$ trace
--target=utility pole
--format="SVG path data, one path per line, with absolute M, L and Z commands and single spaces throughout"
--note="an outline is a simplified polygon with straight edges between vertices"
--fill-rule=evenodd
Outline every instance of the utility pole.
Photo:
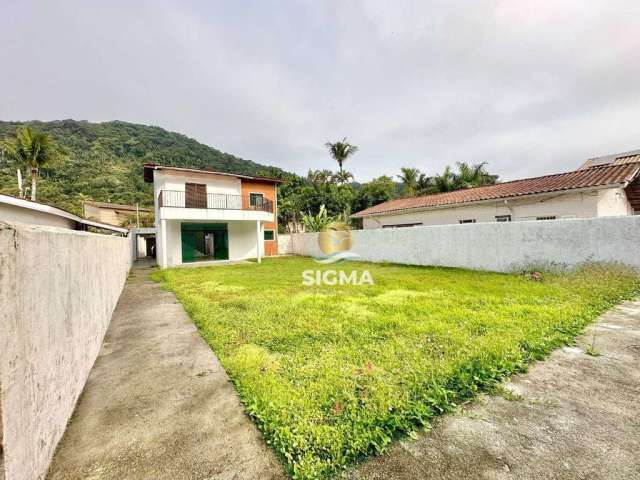
M 18 185 L 19 195 L 20 198 L 24 198 L 24 194 L 22 177 L 21 170 L 19 167 L 17 170 L 17 181 Z

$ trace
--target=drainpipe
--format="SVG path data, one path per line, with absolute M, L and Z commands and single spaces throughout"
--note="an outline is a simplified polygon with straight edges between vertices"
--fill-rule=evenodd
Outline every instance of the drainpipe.
M 257 250 L 257 263 L 261 263 L 261 240 L 260 236 L 261 230 L 261 222 L 257 220 L 256 224 L 257 228 L 256 232 Z

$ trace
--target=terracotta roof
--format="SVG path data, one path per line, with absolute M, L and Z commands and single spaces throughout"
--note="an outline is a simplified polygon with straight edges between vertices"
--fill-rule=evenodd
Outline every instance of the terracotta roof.
M 569 172 L 500 183 L 492 185 L 418 197 L 393 200 L 369 208 L 353 215 L 353 217 L 363 217 L 373 215 L 381 215 L 404 210 L 454 205 L 480 201 L 504 199 L 534 194 L 558 192 L 576 189 L 593 188 L 611 185 L 625 184 L 633 180 L 637 175 L 640 168 L 640 164 L 633 163 L 614 165 L 607 165 Z
M 167 166 L 150 163 L 146 163 L 143 165 L 144 169 L 144 181 L 148 183 L 153 183 L 153 176 L 152 172 L 155 170 L 168 170 L 182 172 L 197 173 L 201 173 L 226 176 L 230 176 L 243 179 L 266 182 L 273 183 L 283 183 L 283 180 L 274 178 L 230 173 L 210 170 L 179 167 Z
M 640 149 L 631 151 L 608 155 L 589 159 L 578 168 L 580 170 L 599 166 L 617 164 L 636 163 L 640 163 Z

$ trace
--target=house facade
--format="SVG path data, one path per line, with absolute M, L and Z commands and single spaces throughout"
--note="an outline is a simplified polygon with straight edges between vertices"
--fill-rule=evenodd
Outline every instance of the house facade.
M 195 262 L 254 259 L 261 261 L 263 255 L 277 255 L 277 185 L 280 181 L 275 179 L 193 169 L 147 164 L 143 167 L 145 181 L 154 183 L 154 203 L 156 230 L 156 260 L 161 269 Z
M 409 226 L 541 220 L 631 215 L 640 214 L 640 150 L 590 160 L 574 171 L 501 183 L 493 185 L 418 197 L 388 201 L 352 215 L 363 220 L 363 229 L 411 227 Z
M 83 203 L 83 214 L 85 218 L 117 226 L 122 226 L 135 225 L 137 219 L 141 216 L 149 216 L 154 212 L 150 209 L 141 207 L 134 205 L 129 205 L 117 204 L 102 202 L 88 201 Z

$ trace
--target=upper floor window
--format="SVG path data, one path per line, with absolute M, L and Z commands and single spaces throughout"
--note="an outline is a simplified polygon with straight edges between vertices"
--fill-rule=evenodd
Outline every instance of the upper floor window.
M 249 196 L 249 200 L 250 206 L 262 206 L 264 202 L 264 197 L 262 193 L 250 193 Z
M 497 215 L 499 216 L 495 216 L 496 223 L 497 222 L 511 222 L 512 220 L 512 219 L 511 215 Z
M 460 225 L 461 224 L 476 223 L 476 219 L 462 219 L 464 220 L 459 220 Z

